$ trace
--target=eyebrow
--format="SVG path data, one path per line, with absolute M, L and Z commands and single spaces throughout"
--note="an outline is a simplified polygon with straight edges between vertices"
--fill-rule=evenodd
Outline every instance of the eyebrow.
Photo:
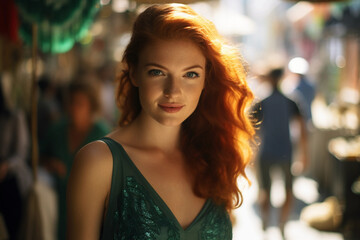
M 153 66 L 161 68 L 166 69 L 167 69 L 167 68 L 159 64 L 155 63 L 149 63 L 144 65 L 146 66 L 144 67 Z M 197 68 L 203 69 L 203 67 L 197 64 L 195 64 L 195 65 L 187 67 L 184 69 L 182 70 L 186 70 L 185 71 L 190 69 Z

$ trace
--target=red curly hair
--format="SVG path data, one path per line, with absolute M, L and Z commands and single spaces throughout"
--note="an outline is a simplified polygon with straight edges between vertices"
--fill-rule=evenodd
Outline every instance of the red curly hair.
M 218 204 L 224 205 L 228 210 L 240 206 L 243 200 L 241 192 L 237 185 L 237 180 L 240 175 L 246 177 L 245 168 L 251 158 L 252 150 L 251 144 L 254 134 L 254 128 L 246 110 L 253 99 L 253 95 L 246 82 L 246 72 L 242 61 L 237 49 L 227 45 L 218 33 L 213 23 L 199 15 L 188 6 L 180 4 L 162 4 L 149 7 L 137 17 L 133 27 L 133 32 L 130 42 L 125 50 L 122 63 L 124 65 L 119 77 L 119 85 L 117 93 L 117 103 L 122 113 L 119 124 L 124 126 L 132 122 L 140 113 L 141 107 L 137 88 L 130 82 L 130 71 L 136 69 L 138 62 L 138 58 L 145 45 L 150 43 L 154 39 L 190 39 L 201 49 L 206 59 L 206 71 L 205 86 L 199 101 L 197 108 L 191 116 L 183 122 L 181 130 L 181 147 L 186 159 L 188 168 L 195 180 L 194 191 L 199 197 L 211 198 Z

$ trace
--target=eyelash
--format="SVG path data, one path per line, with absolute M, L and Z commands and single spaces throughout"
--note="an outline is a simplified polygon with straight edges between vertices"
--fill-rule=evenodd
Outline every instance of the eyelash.
M 156 69 L 152 69 L 148 71 L 148 74 L 151 76 L 155 77 L 159 76 L 163 76 L 165 74 L 160 70 Z M 185 73 L 184 77 L 189 78 L 198 78 L 199 76 L 200 75 L 196 72 L 189 72 Z
M 185 75 L 185 77 L 192 78 L 198 78 L 199 76 L 199 74 L 195 72 L 187 72 Z M 188 75 L 190 74 L 194 75 L 192 77 Z
M 152 69 L 148 71 L 148 74 L 151 76 L 160 76 L 164 75 L 161 70 L 156 69 Z

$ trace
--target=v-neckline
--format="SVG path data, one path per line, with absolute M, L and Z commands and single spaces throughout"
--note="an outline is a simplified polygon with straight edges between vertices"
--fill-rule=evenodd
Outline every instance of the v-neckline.
M 141 172 L 140 170 L 132 160 L 122 145 L 118 142 L 111 138 L 107 137 L 105 137 L 116 143 L 120 148 L 124 154 L 128 162 L 134 169 L 136 174 L 142 179 L 144 183 L 155 198 L 154 200 L 156 201 L 158 205 L 160 205 L 162 209 L 166 212 L 167 218 L 172 218 L 175 223 L 178 227 L 180 229 L 183 231 L 189 231 L 198 221 L 204 214 L 211 202 L 210 199 L 207 199 L 198 213 L 188 226 L 186 228 L 182 227 L 178 220 L 172 211 L 163 199 L 154 188 Z

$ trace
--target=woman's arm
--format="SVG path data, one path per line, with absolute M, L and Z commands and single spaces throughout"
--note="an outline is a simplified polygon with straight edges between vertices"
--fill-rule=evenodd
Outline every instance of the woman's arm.
M 70 240 L 98 240 L 100 237 L 100 231 L 105 209 L 105 207 L 111 187 L 112 169 L 112 155 L 106 144 L 100 141 L 96 141 L 84 146 L 76 155 L 70 176 L 67 188 L 67 239 Z
M 298 122 L 300 129 L 300 138 L 298 143 L 298 147 L 300 147 L 300 157 L 299 161 L 296 161 L 293 163 L 292 170 L 295 175 L 299 175 L 304 173 L 307 170 L 309 163 L 308 140 L 308 136 L 305 119 L 300 115 L 295 118 Z

